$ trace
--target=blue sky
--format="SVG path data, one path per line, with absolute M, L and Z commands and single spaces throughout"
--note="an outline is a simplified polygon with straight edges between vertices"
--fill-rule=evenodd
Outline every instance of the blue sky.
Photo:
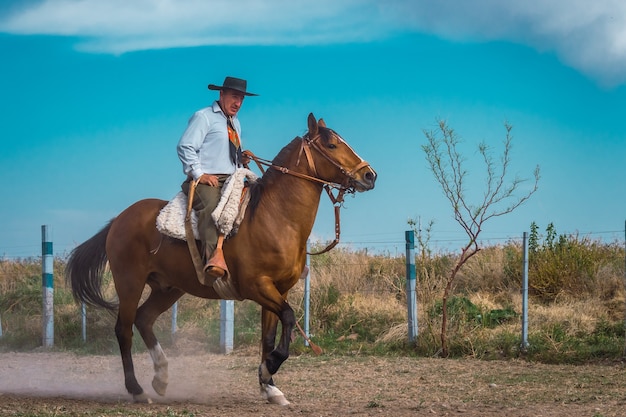
M 0 92 L 1 137 L 0 168 L 0 257 L 16 258 L 41 255 L 41 225 L 50 225 L 56 255 L 62 255 L 89 237 L 130 204 L 144 198 L 170 199 L 177 193 L 184 176 L 174 148 L 192 113 L 216 99 L 216 93 L 206 89 L 208 83 L 220 83 L 227 74 L 247 79 L 249 90 L 261 95 L 247 99 L 240 113 L 245 147 L 269 160 L 295 136 L 305 133 L 308 112 L 325 119 L 380 173 L 375 190 L 347 198 L 342 215 L 342 246 L 377 249 L 395 255 L 404 253 L 404 231 L 409 229 L 406 219 L 421 217 L 423 224 L 433 219 L 432 248 L 455 250 L 465 242 L 463 230 L 454 222 L 452 210 L 427 165 L 421 146 L 426 142 L 423 131 L 433 129 L 442 118 L 462 137 L 468 177 L 468 196 L 483 192 L 484 178 L 477 147 L 483 141 L 501 152 L 505 120 L 514 126 L 511 174 L 530 179 L 536 164 L 542 169 L 539 190 L 515 212 L 485 223 L 481 237 L 487 245 L 518 239 L 534 220 L 542 231 L 552 221 L 559 233 L 575 233 L 609 241 L 623 239 L 626 210 L 626 4 L 620 0 L 566 0 L 510 2 L 491 0 L 346 0 L 290 1 L 110 0 L 4 1 L 0 6 Z M 323 198 L 312 239 L 333 238 L 333 216 L 330 204 Z M 528 181 L 519 190 L 521 196 L 533 181 Z

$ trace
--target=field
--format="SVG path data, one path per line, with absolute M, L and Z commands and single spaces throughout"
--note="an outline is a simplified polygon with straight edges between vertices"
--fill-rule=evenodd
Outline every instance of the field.
M 155 404 L 134 404 L 125 392 L 120 360 L 117 355 L 78 356 L 68 353 L 37 352 L 33 353 L 1 353 L 0 359 L 0 415 L 5 416 L 235 416 L 241 417 L 254 416 L 447 416 L 623 416 L 626 403 L 626 376 L 623 362 L 588 365 L 545 365 L 516 360 L 484 361 L 473 359 L 450 359 L 364 356 L 358 355 L 344 356 L 302 354 L 289 359 L 277 375 L 276 382 L 293 404 L 285 407 L 268 404 L 259 397 L 256 375 L 259 355 L 248 349 L 227 356 L 214 354 L 185 354 L 168 351 L 170 367 L 170 385 L 166 396 L 154 398 Z M 152 376 L 151 363 L 148 354 L 136 355 L 137 376 L 147 392 L 156 397 L 150 386 Z
M 529 349 L 520 351 L 521 273 L 521 246 L 515 242 L 486 248 L 463 268 L 448 307 L 450 358 L 440 359 L 441 294 L 445 278 L 455 258 L 447 254 L 417 258 L 420 333 L 416 345 L 407 344 L 405 265 L 402 259 L 340 249 L 311 259 L 311 326 L 313 338 L 326 352 L 316 357 L 297 340 L 291 347 L 291 356 L 276 375 L 275 382 L 292 403 L 288 408 L 268 404 L 260 397 L 257 379 L 259 330 L 259 307 L 248 300 L 235 305 L 235 354 L 218 356 L 219 303 L 186 296 L 180 299 L 176 337 L 171 336 L 171 312 L 167 312 L 156 322 L 155 329 L 170 360 L 170 385 L 166 397 L 157 397 L 150 385 L 153 371 L 149 355 L 137 340 L 134 347 L 135 367 L 140 382 L 156 403 L 134 404 L 124 388 L 121 362 L 113 331 L 115 316 L 101 310 L 89 308 L 87 314 L 88 342 L 82 341 L 79 310 L 63 280 L 64 260 L 55 259 L 55 350 L 41 349 L 41 266 L 38 260 L 0 261 L 0 311 L 4 332 L 0 342 L 0 416 L 127 416 L 148 417 L 237 416 L 445 416 L 578 416 L 601 417 L 626 415 L 626 377 L 624 373 L 624 321 L 626 294 L 624 287 L 624 253 L 623 244 L 602 244 L 574 236 L 534 244 L 530 265 Z M 300 321 L 303 313 L 303 283 L 299 282 L 288 297 Z M 115 297 L 109 275 L 104 288 L 107 297 Z

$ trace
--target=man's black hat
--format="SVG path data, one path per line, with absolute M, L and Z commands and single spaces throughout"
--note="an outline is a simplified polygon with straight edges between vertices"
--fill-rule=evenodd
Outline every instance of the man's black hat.
M 247 81 L 245 80 L 233 77 L 226 77 L 224 80 L 223 85 L 220 86 L 212 84 L 208 84 L 208 89 L 213 90 L 217 90 L 230 89 L 238 91 L 242 93 L 247 96 L 257 96 L 257 94 L 246 92 L 247 85 Z

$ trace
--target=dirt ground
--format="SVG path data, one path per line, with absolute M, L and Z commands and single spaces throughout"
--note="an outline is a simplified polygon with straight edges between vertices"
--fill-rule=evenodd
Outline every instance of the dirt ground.
M 307 354 L 289 358 L 276 376 L 275 382 L 291 402 L 289 406 L 270 405 L 260 398 L 257 381 L 258 355 L 254 351 L 236 352 L 230 355 L 202 354 L 182 354 L 168 351 L 170 384 L 166 396 L 158 397 L 151 388 L 152 366 L 148 353 L 135 355 L 135 367 L 139 381 L 154 400 L 155 404 L 134 404 L 124 388 L 121 362 L 118 356 L 78 356 L 66 353 L 0 353 L 0 416 L 52 416 L 169 415 L 200 416 L 402 416 L 596 416 L 626 416 L 626 377 L 623 363 L 577 366 L 554 366 L 528 363 L 520 360 L 487 362 L 470 359 L 396 358 L 320 355 Z

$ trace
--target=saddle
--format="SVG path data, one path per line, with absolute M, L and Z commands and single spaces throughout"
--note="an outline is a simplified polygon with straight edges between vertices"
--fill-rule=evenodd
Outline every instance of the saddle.
M 245 180 L 249 183 L 255 182 L 258 178 L 252 171 L 242 168 L 236 171 L 225 183 L 222 189 L 222 196 L 212 216 L 220 232 L 228 237 L 236 233 L 245 213 L 250 198 L 245 191 Z M 160 212 L 156 220 L 156 226 L 158 231 L 163 234 L 181 240 L 187 240 L 185 229 L 185 219 L 187 214 L 188 198 L 182 191 L 176 194 Z M 197 214 L 192 210 L 190 219 L 195 241 L 200 239 L 197 227 Z
M 242 299 L 232 284 L 226 264 L 224 262 L 224 276 L 216 279 L 205 274 L 202 260 L 196 242 L 199 238 L 197 227 L 197 216 L 192 207 L 193 197 L 196 185 L 193 181 L 188 198 L 183 192 L 179 192 L 160 212 L 156 220 L 156 226 L 159 232 L 174 238 L 187 241 L 196 272 L 201 283 L 212 286 L 223 299 Z M 254 173 L 246 168 L 239 168 L 228 179 L 222 188 L 222 195 L 219 203 L 212 215 L 220 235 L 216 251 L 220 251 L 223 241 L 236 233 L 244 215 L 249 202 L 249 193 L 246 192 L 248 184 L 255 182 L 258 178 Z

